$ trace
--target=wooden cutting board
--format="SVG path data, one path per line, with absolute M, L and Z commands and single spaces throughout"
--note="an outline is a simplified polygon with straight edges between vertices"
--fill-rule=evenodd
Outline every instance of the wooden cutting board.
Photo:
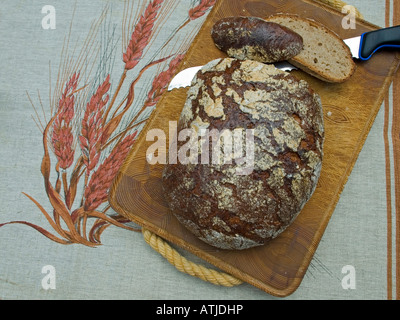
M 307 80 L 315 91 L 320 94 L 323 103 L 326 137 L 322 173 L 314 195 L 291 226 L 278 237 L 266 245 L 242 251 L 230 251 L 216 249 L 202 242 L 181 226 L 168 209 L 163 197 L 160 178 L 163 169 L 163 165 L 150 165 L 146 160 L 146 150 L 154 141 L 146 141 L 146 132 L 151 129 L 162 129 L 168 137 L 168 121 L 177 121 L 186 98 L 187 87 L 165 93 L 118 174 L 110 193 L 110 203 L 114 210 L 165 239 L 185 249 L 226 272 L 270 294 L 282 297 L 293 293 L 300 284 L 332 214 L 342 191 L 389 87 L 393 76 L 399 65 L 399 55 L 392 51 L 383 51 L 376 54 L 367 62 L 357 62 L 357 71 L 349 81 L 341 84 L 327 84 L 300 71 L 291 71 L 298 78 Z M 356 36 L 366 31 L 377 29 L 377 27 L 364 21 L 358 21 L 356 29 L 342 29 L 343 14 L 318 2 L 302 0 L 266 0 L 262 1 L 220 0 L 216 4 L 190 48 L 180 69 L 204 64 L 213 59 L 226 56 L 214 46 L 209 33 L 214 23 L 221 17 L 239 15 L 265 17 L 279 12 L 294 13 L 320 21 L 344 38 Z

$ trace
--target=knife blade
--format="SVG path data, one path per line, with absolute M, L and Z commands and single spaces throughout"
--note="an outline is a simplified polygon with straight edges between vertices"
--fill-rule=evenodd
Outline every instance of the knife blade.
M 380 49 L 385 47 L 400 48 L 400 26 L 394 26 L 364 33 L 359 36 L 343 40 L 351 51 L 353 58 L 361 60 L 369 60 L 374 53 Z M 195 67 L 187 68 L 178 73 L 171 81 L 167 90 L 170 91 L 177 88 L 190 86 L 191 82 L 195 75 L 203 66 L 197 66 Z M 285 61 L 283 62 L 279 62 L 274 64 L 277 68 L 286 71 L 290 71 L 298 68 Z
M 400 48 L 400 26 L 394 26 L 364 33 L 359 36 L 343 40 L 349 48 L 354 58 L 362 60 L 369 60 L 375 52 L 382 48 L 388 47 L 395 48 Z
M 178 88 L 190 86 L 191 82 L 195 75 L 203 66 L 197 66 L 193 67 L 187 68 L 179 72 L 171 81 L 168 87 L 168 91 L 170 91 L 176 88 Z M 280 62 L 274 63 L 275 67 L 281 70 L 285 71 L 289 71 L 297 69 L 296 67 L 285 61 Z

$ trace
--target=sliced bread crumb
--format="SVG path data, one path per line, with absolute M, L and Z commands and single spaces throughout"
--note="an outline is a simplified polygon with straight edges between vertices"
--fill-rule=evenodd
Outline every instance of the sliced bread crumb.
M 329 82 L 343 82 L 350 78 L 356 69 L 350 50 L 340 37 L 334 32 L 323 25 L 311 19 L 301 17 L 297 15 L 289 14 L 279 14 L 267 18 L 266 20 L 280 24 L 291 29 L 303 37 L 304 48 L 298 55 L 289 60 L 290 63 L 308 73 L 322 80 Z

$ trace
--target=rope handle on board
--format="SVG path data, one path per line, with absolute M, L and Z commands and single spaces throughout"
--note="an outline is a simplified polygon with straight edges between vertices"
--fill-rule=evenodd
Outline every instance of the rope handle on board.
M 156 251 L 158 252 L 180 271 L 199 278 L 205 281 L 210 282 L 214 284 L 223 286 L 230 287 L 241 284 L 242 281 L 230 275 L 223 272 L 217 271 L 192 262 L 183 257 L 179 252 L 174 249 L 165 241 L 162 238 L 148 230 L 143 228 L 142 233 L 146 242 Z
M 223 272 L 208 268 L 196 263 L 190 261 L 184 257 L 177 251 L 170 246 L 166 241 L 154 233 L 142 227 L 142 232 L 144 239 L 153 249 L 159 253 L 181 272 L 185 273 L 211 283 L 227 287 L 233 287 L 242 284 L 243 282 L 235 277 Z M 328 5 L 340 11 L 347 4 L 340 0 L 317 0 Z M 362 14 L 355 8 L 356 18 L 361 19 L 363 18 Z
M 328 5 L 336 9 L 337 10 L 341 11 L 344 6 L 349 5 L 343 1 L 339 0 L 316 0 L 318 1 Z M 355 15 L 357 19 L 363 19 L 363 15 L 358 11 L 358 9 L 353 6 L 351 7 L 353 7 L 355 11 Z

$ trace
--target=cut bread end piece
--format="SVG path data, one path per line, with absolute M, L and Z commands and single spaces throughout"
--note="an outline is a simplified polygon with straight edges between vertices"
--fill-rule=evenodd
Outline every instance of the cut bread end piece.
M 291 29 L 303 37 L 304 47 L 302 52 L 288 61 L 298 68 L 324 81 L 331 82 L 343 82 L 349 79 L 355 71 L 356 67 L 349 48 L 337 34 L 320 23 L 308 18 L 303 18 L 297 15 L 289 14 L 279 14 L 268 17 L 266 20 L 280 24 Z

